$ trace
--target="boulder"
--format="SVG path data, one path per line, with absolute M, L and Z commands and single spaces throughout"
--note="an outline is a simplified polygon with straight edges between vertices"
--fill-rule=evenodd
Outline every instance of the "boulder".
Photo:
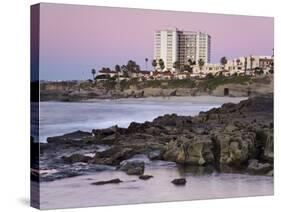
M 255 174 L 266 174 L 272 170 L 273 168 L 271 164 L 267 163 L 261 163 L 257 160 L 255 159 L 253 159 L 248 161 L 249 164 L 247 168 L 248 172 Z
M 184 127 L 191 126 L 192 120 L 190 116 L 179 116 L 176 114 L 166 114 L 166 115 L 158 117 L 155 119 L 154 119 L 152 123 L 157 125 L 164 126 Z
M 113 184 L 118 184 L 122 182 L 124 182 L 119 179 L 120 178 L 115 178 L 115 179 L 104 181 L 99 181 L 91 183 L 91 185 L 98 185 Z
M 103 129 L 94 129 L 93 128 L 92 133 L 97 139 L 101 139 L 107 136 L 109 136 L 115 134 L 118 130 L 118 126 L 116 125 L 109 128 Z
M 74 154 L 70 156 L 63 156 L 62 158 L 64 162 L 69 163 L 77 163 L 79 162 L 86 163 L 93 158 L 91 158 L 91 157 L 79 154 Z
M 119 169 L 122 171 L 124 171 L 129 175 L 142 175 L 144 172 L 145 165 L 143 161 L 139 161 L 135 160 L 137 161 L 123 161 L 125 162 L 121 164 Z
M 65 143 L 69 143 L 79 144 L 80 142 L 81 141 L 86 138 L 92 137 L 92 135 L 91 133 L 78 130 L 79 131 L 76 131 L 59 136 L 49 137 L 47 138 L 47 142 L 50 144 L 54 143 L 56 144 Z
M 154 150 L 156 151 L 152 151 L 148 153 L 148 158 L 151 160 L 161 160 L 162 158 L 162 152 L 159 150 Z
M 92 160 L 88 161 L 91 163 L 108 165 L 112 165 L 114 166 L 118 165 L 124 160 L 126 160 L 132 157 L 135 153 L 133 149 L 134 148 L 130 148 L 119 146 L 114 146 L 111 148 L 101 152 L 97 152 Z
M 173 183 L 175 185 L 185 185 L 186 183 L 186 179 L 184 178 L 177 178 L 171 181 L 171 183 Z
M 191 139 L 188 138 L 184 136 L 180 136 L 175 140 L 173 140 L 169 142 L 166 146 L 166 150 L 163 155 L 164 160 L 167 160 L 183 164 L 199 165 L 203 165 L 213 163 L 214 161 L 214 156 L 212 150 L 213 145 L 211 140 L 206 136 L 202 136 Z
M 147 180 L 151 178 L 153 178 L 153 176 L 151 175 L 142 175 L 138 177 L 140 178 L 139 179 L 143 180 Z

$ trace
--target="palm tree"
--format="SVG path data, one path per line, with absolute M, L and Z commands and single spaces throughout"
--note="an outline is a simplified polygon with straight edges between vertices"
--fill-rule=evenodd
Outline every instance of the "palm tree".
M 165 69 L 165 65 L 163 60 L 161 59 L 159 59 L 158 64 L 159 62 L 160 69 L 163 71 Z
M 119 64 L 115 65 L 115 71 L 117 72 L 121 72 L 121 69 L 119 65 L 117 65 Z
M 203 59 L 201 57 L 198 61 L 198 64 L 200 68 L 200 70 L 202 70 L 202 66 L 203 67 L 205 63 Z
M 93 68 L 91 71 L 91 72 L 93 76 L 93 81 L 95 78 L 96 70 Z
M 148 58 L 145 58 L 146 70 L 147 72 L 147 66 Z
M 154 71 L 155 69 L 156 71 L 157 63 L 156 59 L 153 59 L 152 64 L 152 66 L 154 67 Z
M 224 68 L 225 70 L 225 66 L 227 63 L 227 58 L 225 56 L 221 58 L 220 62 L 221 64 Z
M 173 69 L 174 67 L 177 71 L 180 67 L 180 65 L 179 61 L 175 61 L 173 64 Z
M 250 58 L 250 69 L 252 72 L 253 65 L 253 61 L 255 60 L 251 55 Z
M 244 73 L 246 76 L 247 66 L 247 57 L 243 58 L 245 59 L 244 64 L 244 72 L 246 73 Z

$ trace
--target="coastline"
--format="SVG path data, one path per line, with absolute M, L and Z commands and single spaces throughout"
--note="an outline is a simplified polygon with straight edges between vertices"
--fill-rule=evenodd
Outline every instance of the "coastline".
M 94 129 L 90 132 L 77 131 L 60 136 L 50 137 L 47 139 L 48 143 L 40 145 L 43 161 L 41 162 L 47 166 L 43 169 L 50 169 L 55 168 L 60 170 L 53 175 L 41 175 L 41 180 L 51 180 L 80 175 L 92 170 L 103 170 L 107 166 L 112 166 L 119 170 L 121 162 L 132 158 L 134 155 L 143 154 L 147 155 L 150 160 L 161 160 L 174 162 L 178 164 L 190 165 L 205 168 L 210 166 L 219 168 L 220 172 L 231 172 L 235 171 L 239 173 L 247 172 L 251 173 L 271 175 L 273 167 L 273 95 L 268 95 L 261 97 L 256 97 L 244 100 L 237 104 L 231 103 L 227 103 L 219 108 L 214 108 L 206 112 L 201 112 L 196 116 L 179 116 L 175 114 L 166 115 L 155 118 L 152 122 L 138 123 L 133 122 L 126 128 L 121 128 L 117 126 L 103 129 Z M 72 164 L 78 165 L 80 172 L 72 168 Z M 100 145 L 107 147 L 100 150 Z M 52 164 L 56 167 L 47 167 Z
M 253 78 L 245 77 L 219 78 L 207 79 L 179 80 L 175 81 L 171 80 L 153 81 L 137 82 L 132 80 L 127 82 L 104 81 L 100 82 L 83 81 L 79 82 L 80 81 L 46 82 L 40 83 L 40 101 L 50 101 L 77 102 L 94 99 L 119 99 L 136 98 L 134 99 L 153 97 L 172 97 L 211 96 L 224 97 L 222 96 L 237 97 L 250 97 L 267 94 L 273 92 L 273 76 L 266 76 L 264 77 L 257 77 Z M 126 83 L 126 85 L 122 85 L 122 83 Z

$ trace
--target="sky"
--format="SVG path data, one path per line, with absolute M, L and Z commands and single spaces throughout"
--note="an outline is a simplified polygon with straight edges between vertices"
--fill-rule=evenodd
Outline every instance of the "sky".
M 91 69 L 94 68 L 98 71 L 103 67 L 109 67 L 113 69 L 116 64 L 126 64 L 129 59 L 135 60 L 145 71 L 145 58 L 149 58 L 148 69 L 151 69 L 151 61 L 153 58 L 153 47 L 154 31 L 161 29 L 165 29 L 169 27 L 176 27 L 180 30 L 205 32 L 211 35 L 211 62 L 215 63 L 219 62 L 221 57 L 226 56 L 229 60 L 240 56 L 257 55 L 272 55 L 272 50 L 274 46 L 274 19 L 271 17 L 260 17 L 231 15 L 170 11 L 134 9 L 71 5 L 63 4 L 48 4 L 44 3 L 40 5 L 40 66 L 40 80 L 75 80 L 92 78 Z

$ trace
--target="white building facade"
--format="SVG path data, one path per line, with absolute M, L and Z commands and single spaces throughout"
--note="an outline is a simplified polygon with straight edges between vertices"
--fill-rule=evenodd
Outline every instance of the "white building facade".
M 165 67 L 162 71 L 173 71 L 175 70 L 174 66 L 174 62 L 178 61 L 180 66 L 188 65 L 190 60 L 198 63 L 198 60 L 201 59 L 206 63 L 210 63 L 211 57 L 211 36 L 206 33 L 189 31 L 181 31 L 176 28 L 169 28 L 171 29 L 159 30 L 154 33 L 154 58 L 158 62 L 161 58 L 164 62 Z M 159 64 L 157 68 L 159 71 Z
M 154 43 L 155 41 L 154 50 L 154 57 L 157 61 L 158 62 L 161 58 L 164 62 L 164 66 L 165 65 L 164 71 L 167 70 L 173 70 L 173 63 L 178 60 L 178 32 L 176 28 L 175 28 L 173 29 L 172 29 L 156 31 L 154 37 Z M 158 64 L 158 69 L 160 68 Z
M 198 65 L 194 65 L 193 68 L 193 72 L 194 76 L 196 75 L 200 75 L 204 76 L 210 73 L 214 75 L 221 73 L 226 76 L 230 76 L 234 74 L 243 75 L 254 75 L 257 69 L 262 70 L 266 75 L 272 68 L 273 62 L 273 58 L 270 56 L 249 56 L 245 57 L 241 57 L 233 59 L 227 60 L 227 62 L 225 66 L 224 66 L 220 64 L 214 64 L 208 63 L 201 67 Z

